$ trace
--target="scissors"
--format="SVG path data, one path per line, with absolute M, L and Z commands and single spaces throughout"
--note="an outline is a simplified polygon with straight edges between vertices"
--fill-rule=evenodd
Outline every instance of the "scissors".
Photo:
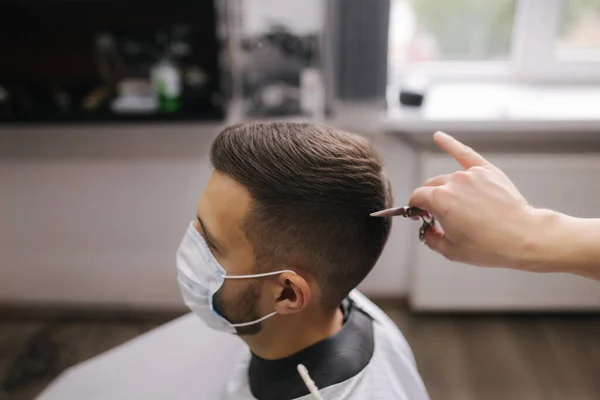
M 421 219 L 423 223 L 419 230 L 419 240 L 423 242 L 424 240 L 425 232 L 431 227 L 435 225 L 435 218 L 430 214 L 424 210 L 416 207 L 405 206 L 405 207 L 390 208 L 378 211 L 370 214 L 370 216 L 375 217 L 386 217 L 401 216 L 406 218 L 410 218 L 417 217 Z

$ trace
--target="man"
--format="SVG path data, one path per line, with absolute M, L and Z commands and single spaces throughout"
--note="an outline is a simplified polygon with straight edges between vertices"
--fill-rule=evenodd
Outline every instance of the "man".
M 232 399 L 312 399 L 297 371 L 299 363 L 306 367 L 324 399 L 427 399 L 426 390 L 417 372 L 412 354 L 402 335 L 384 313 L 354 289 L 374 266 L 388 238 L 391 218 L 372 218 L 368 214 L 391 205 L 390 187 L 382 172 L 380 160 L 368 142 L 361 137 L 322 126 L 293 123 L 251 123 L 225 129 L 213 143 L 210 156 L 215 170 L 202 195 L 197 208 L 197 217 L 187 230 L 178 253 L 178 277 L 186 304 L 211 327 L 240 335 L 251 350 L 240 359 L 223 396 Z

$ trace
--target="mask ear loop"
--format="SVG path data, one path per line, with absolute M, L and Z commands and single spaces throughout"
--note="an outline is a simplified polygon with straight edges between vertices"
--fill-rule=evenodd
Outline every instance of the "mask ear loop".
M 278 271 L 263 273 L 258 274 L 242 275 L 225 275 L 224 278 L 227 279 L 249 279 L 265 277 L 282 274 L 283 273 L 291 273 L 295 275 L 297 275 L 297 273 L 291 270 L 280 270 L 282 271 Z
M 235 275 L 231 276 L 227 275 L 224 276 L 225 279 L 248 279 L 259 278 L 277 275 L 288 272 L 293 274 L 297 276 L 297 273 L 291 270 L 282 270 L 280 271 L 270 272 L 257 274 L 245 275 Z M 244 323 L 229 324 L 233 327 L 243 327 L 253 325 L 261 322 L 277 314 L 278 312 L 274 311 L 256 320 Z
M 243 327 L 252 325 L 257 324 L 277 314 L 276 310 L 256 320 L 244 323 L 229 324 L 233 327 Z

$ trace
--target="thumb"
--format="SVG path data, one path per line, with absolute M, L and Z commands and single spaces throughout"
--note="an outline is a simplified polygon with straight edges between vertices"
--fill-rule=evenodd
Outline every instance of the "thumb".
M 432 214 L 436 214 L 437 210 L 433 201 L 433 193 L 436 187 L 428 186 L 421 186 L 413 191 L 410 197 L 409 201 L 409 205 L 419 208 L 423 210 L 427 211 Z

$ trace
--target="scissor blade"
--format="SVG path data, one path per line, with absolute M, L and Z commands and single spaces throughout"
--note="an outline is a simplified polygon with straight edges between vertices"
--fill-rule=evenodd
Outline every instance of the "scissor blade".
M 370 216 L 375 217 L 383 217 L 402 216 L 406 216 L 407 214 L 407 207 L 397 207 L 395 208 L 390 208 L 378 211 L 370 214 Z

